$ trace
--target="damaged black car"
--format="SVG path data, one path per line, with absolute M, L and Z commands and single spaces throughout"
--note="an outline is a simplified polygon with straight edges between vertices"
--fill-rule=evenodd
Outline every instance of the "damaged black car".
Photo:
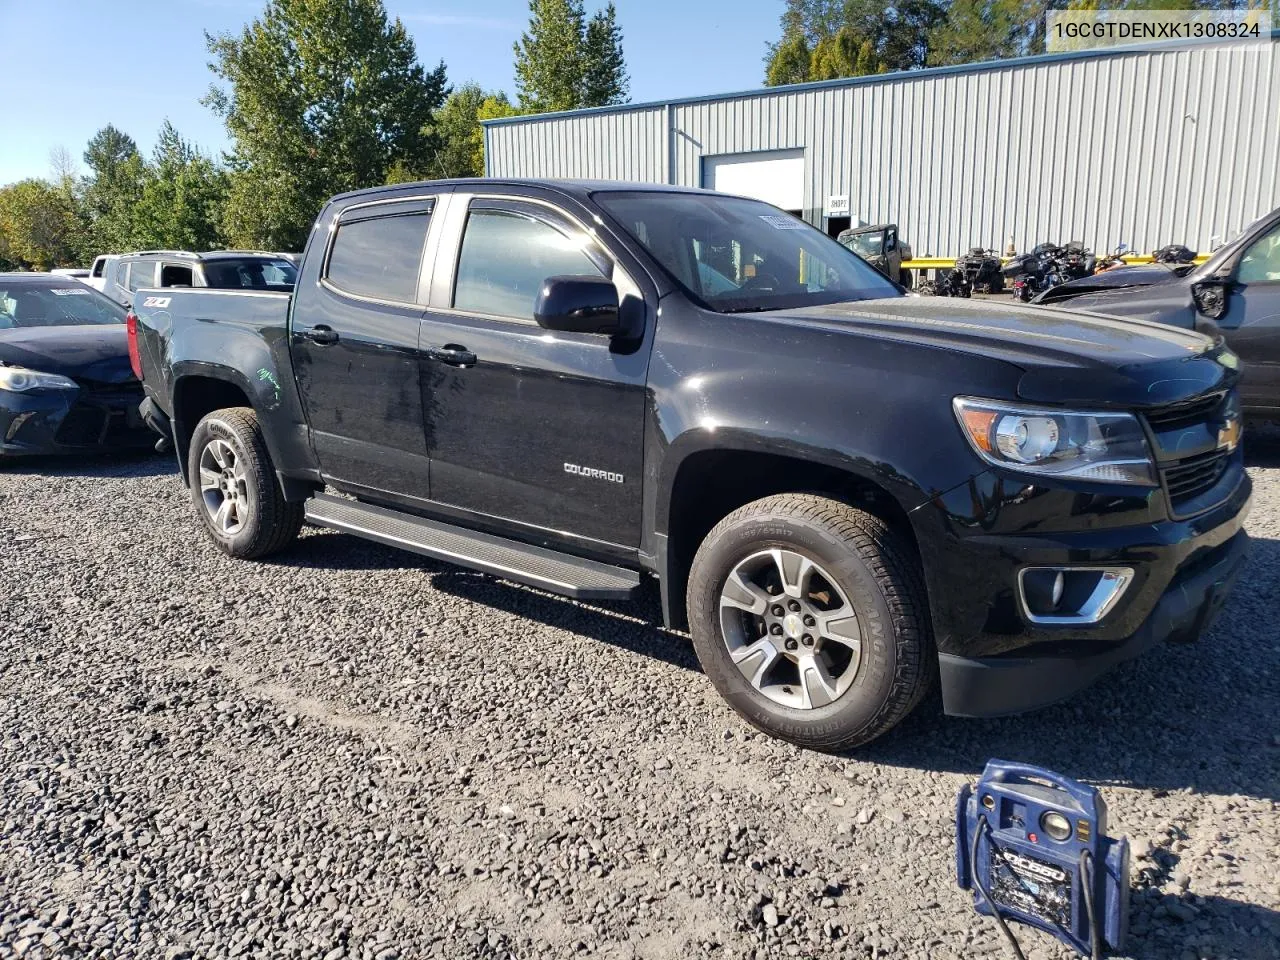
M 0 460 L 19 455 L 93 452 L 112 449 L 146 449 L 155 443 L 138 412 L 143 390 L 132 370 L 128 352 L 124 308 L 77 280 L 44 274 L 0 274 Z

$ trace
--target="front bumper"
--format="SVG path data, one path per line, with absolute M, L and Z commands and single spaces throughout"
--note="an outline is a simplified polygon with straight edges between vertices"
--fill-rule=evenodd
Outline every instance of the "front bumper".
M 1244 563 L 1248 550 L 1248 535 L 1241 529 L 1231 539 L 1178 572 L 1139 630 L 1125 640 L 1101 649 L 1075 656 L 1062 649 L 1041 655 L 969 658 L 947 654 L 939 654 L 940 681 L 946 713 L 959 716 L 999 716 L 1038 708 L 1067 698 L 1084 689 L 1117 664 L 1135 658 L 1161 640 L 1188 642 L 1195 640 L 1214 621 Z
M 52 454 L 68 454 L 117 450 L 145 449 L 155 444 L 137 408 L 144 397 L 139 384 L 120 384 L 74 390 L 16 392 L 0 391 L 0 457 Z
M 1249 540 L 1243 529 L 1251 503 L 1252 485 L 1237 456 L 1207 498 L 1216 504 L 1188 517 L 1170 518 L 1164 492 L 1100 494 L 1019 485 L 987 474 L 912 513 L 924 564 L 946 713 L 955 715 L 992 716 L 1038 708 L 1071 696 L 1119 662 L 1133 658 L 1160 640 L 1195 640 L 1220 608 L 1243 562 Z M 1134 572 L 1128 589 L 1098 622 L 1063 624 L 1032 622 L 1019 595 L 1019 571 L 1032 567 L 1128 567 Z

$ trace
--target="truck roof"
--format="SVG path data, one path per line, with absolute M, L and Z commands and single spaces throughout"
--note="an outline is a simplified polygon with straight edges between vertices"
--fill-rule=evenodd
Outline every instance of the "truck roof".
M 425 187 L 458 186 L 484 187 L 503 186 L 535 186 L 549 189 L 571 196 L 584 199 L 594 192 L 605 190 L 610 191 L 667 193 L 702 193 L 707 194 L 715 192 L 699 188 L 647 182 L 635 182 L 597 179 L 509 178 L 456 178 L 381 186 L 351 191 L 334 196 L 331 201 L 341 201 L 354 198 L 383 195 L 394 195 Z

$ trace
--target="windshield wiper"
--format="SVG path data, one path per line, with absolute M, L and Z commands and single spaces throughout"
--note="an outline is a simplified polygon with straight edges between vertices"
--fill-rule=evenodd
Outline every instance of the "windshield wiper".
M 720 313 L 730 314 L 754 312 L 765 312 L 780 309 L 785 309 L 787 308 L 778 307 L 755 305 L 720 309 Z

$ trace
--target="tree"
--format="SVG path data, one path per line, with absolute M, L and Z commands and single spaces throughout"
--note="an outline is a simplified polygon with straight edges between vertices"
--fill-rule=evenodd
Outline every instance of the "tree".
M 530 0 L 530 26 L 514 46 L 516 86 L 520 106 L 532 112 L 543 112 L 573 109 L 580 106 L 584 71 L 582 52 L 584 40 L 585 17 L 581 0 Z
M 32 178 L 9 185 L 0 190 L 0 255 L 11 264 L 42 270 L 73 262 L 72 244 L 76 229 L 75 214 L 70 202 L 64 194 L 46 181 Z
M 627 102 L 629 91 L 629 80 L 623 55 L 621 30 L 617 23 L 615 6 L 611 1 L 605 9 L 593 15 L 587 25 L 583 45 L 584 62 L 581 100 L 583 106 L 605 106 Z
M 442 143 L 431 163 L 430 175 L 442 177 L 483 177 L 482 130 L 479 121 L 479 112 L 488 96 L 477 83 L 467 83 L 455 90 L 436 114 L 435 125 Z M 476 163 L 478 141 L 481 145 L 479 163 Z
M 1020 0 L 952 0 L 946 18 L 930 34 L 928 64 L 937 66 L 1016 57 L 1043 51 L 1043 26 L 1047 5 L 1041 0 L 1027 4 Z
M 789 0 L 781 20 L 782 39 L 771 47 L 766 60 L 766 83 L 770 85 L 846 77 L 917 68 L 927 63 L 930 32 L 944 20 L 946 7 L 941 0 L 904 0 L 887 6 L 874 0 Z
M 581 0 L 530 0 L 530 21 L 528 29 L 514 46 L 516 83 L 519 106 L 526 112 L 546 112 L 622 103 L 628 98 L 629 84 L 622 47 L 622 38 L 613 2 L 587 20 Z
M 128 159 L 139 154 L 136 142 L 129 136 L 113 126 L 109 124 L 95 133 L 89 140 L 83 155 L 84 161 L 89 168 L 92 179 L 99 181 L 112 179 Z
M 220 246 L 222 242 L 220 221 L 228 180 L 227 173 L 183 138 L 167 119 L 161 129 L 151 163 L 146 169 L 140 196 L 132 211 L 132 245 L 143 248 L 180 249 L 202 251 Z
M 395 171 L 423 175 L 438 145 L 432 114 L 442 105 L 447 91 L 444 63 L 428 72 L 418 63 L 415 46 L 398 19 L 389 21 L 381 0 L 269 0 L 263 13 L 238 35 L 207 36 L 213 71 L 227 86 L 212 88 L 205 100 L 223 119 L 234 145 L 224 227 L 232 244 L 280 249 L 300 249 L 322 204 L 335 193 L 384 183 Z

